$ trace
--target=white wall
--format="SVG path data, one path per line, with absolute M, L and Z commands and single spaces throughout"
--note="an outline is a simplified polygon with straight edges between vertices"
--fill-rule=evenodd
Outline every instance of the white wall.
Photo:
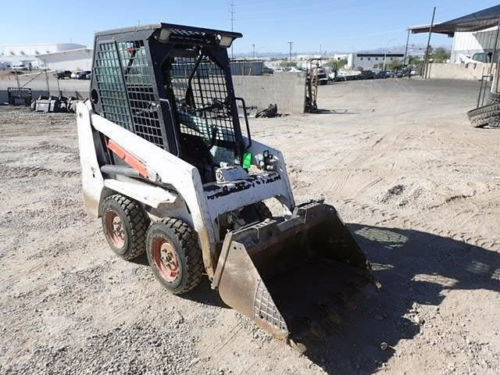
M 472 63 L 466 64 L 456 64 L 434 63 L 430 63 L 428 70 L 429 78 L 436 79 L 449 79 L 472 80 L 480 80 L 482 76 L 489 73 L 490 69 L 490 64 L 484 64 L 480 63 L 476 64 Z
M 298 114 L 303 113 L 304 108 L 305 82 L 305 76 L 295 73 L 274 73 L 273 75 L 265 76 L 233 76 L 233 83 L 236 96 L 243 97 L 247 106 L 256 106 L 259 110 L 267 107 L 271 104 L 277 104 L 279 113 L 289 113 Z

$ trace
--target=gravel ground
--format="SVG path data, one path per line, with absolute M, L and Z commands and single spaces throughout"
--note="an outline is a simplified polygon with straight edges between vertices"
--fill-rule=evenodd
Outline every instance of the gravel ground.
M 382 286 L 378 291 L 368 291 L 327 339 L 313 343 L 307 356 L 299 353 L 257 328 L 251 321 L 224 306 L 205 280 L 197 291 L 183 298 L 170 295 L 154 280 L 144 257 L 132 263 L 119 260 L 107 247 L 98 221 L 86 215 L 81 197 L 76 129 L 73 115 L 32 113 L 20 108 L 0 107 L 0 373 L 103 373 L 236 374 L 257 373 L 344 374 L 381 372 L 391 374 L 500 374 L 500 296 L 500 165 L 500 133 L 496 130 L 472 129 L 464 113 L 473 106 L 477 87 L 476 82 L 400 80 L 343 83 L 320 88 L 320 107 L 326 110 L 324 114 L 252 120 L 253 136 L 284 151 L 298 202 L 317 196 L 336 206 L 365 251 Z

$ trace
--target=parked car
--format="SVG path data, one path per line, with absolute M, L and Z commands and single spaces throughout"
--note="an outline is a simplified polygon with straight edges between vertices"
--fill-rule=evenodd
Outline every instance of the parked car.
M 328 82 L 328 77 L 324 68 L 320 67 L 318 67 L 317 70 L 317 75 L 319 82 L 320 85 L 326 85 Z
M 64 70 L 66 71 L 59 71 L 54 74 L 54 76 L 58 79 L 62 79 L 71 78 L 72 72 L 68 70 Z
M 18 63 L 20 64 L 13 64 L 11 68 L 12 70 L 17 71 L 25 71 L 29 70 L 29 66 L 23 63 Z
M 360 79 L 375 79 L 376 77 L 376 73 L 370 70 L 363 70 L 359 76 L 357 77 Z
M 389 72 L 384 71 L 380 71 L 376 74 L 375 78 L 378 79 L 383 79 L 388 78 L 390 77 L 388 73 Z
M 91 71 L 84 71 L 80 72 L 77 72 L 75 78 L 78 79 L 90 79 Z

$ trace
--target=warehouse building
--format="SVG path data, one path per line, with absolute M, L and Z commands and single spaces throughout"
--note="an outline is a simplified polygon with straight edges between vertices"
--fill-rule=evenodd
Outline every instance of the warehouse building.
M 346 67 L 350 69 L 375 70 L 381 70 L 387 67 L 391 62 L 396 61 L 400 61 L 402 64 L 404 59 L 404 54 L 396 53 L 391 53 L 352 53 L 348 55 Z
M 17 66 L 23 66 L 26 68 L 31 68 L 35 69 L 44 67 L 42 62 L 39 58 L 40 56 L 48 54 L 57 53 L 63 51 L 85 48 L 84 45 L 73 43 L 48 43 L 44 44 L 18 45 L 6 45 L 0 47 L 0 61 L 3 65 L 12 67 Z
M 453 42 L 450 60 L 451 63 L 487 62 L 495 61 L 494 54 L 497 55 L 499 30 L 498 27 L 500 20 L 500 5 L 485 9 L 448 21 L 436 24 L 432 26 L 432 33 L 445 34 L 453 38 Z M 428 33 L 431 29 L 430 25 L 410 27 L 411 33 Z
M 483 62 L 491 62 L 492 55 L 494 50 L 494 46 L 497 35 L 498 26 L 486 30 L 474 32 L 455 32 L 453 40 L 453 44 L 451 52 L 450 62 L 455 63 L 469 62 L 470 59 Z
M 51 70 L 62 71 L 62 70 L 77 71 L 82 71 L 91 70 L 93 50 L 88 48 L 79 48 L 77 49 L 73 49 L 55 52 L 39 55 L 36 57 L 41 61 L 43 66 Z

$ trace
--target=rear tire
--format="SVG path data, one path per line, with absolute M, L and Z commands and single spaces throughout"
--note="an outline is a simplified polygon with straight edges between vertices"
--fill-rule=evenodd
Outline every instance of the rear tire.
M 198 244 L 197 235 L 184 221 L 174 218 L 165 218 L 152 224 L 147 232 L 146 247 L 146 251 L 149 263 L 155 276 L 163 286 L 174 294 L 181 294 L 186 293 L 198 286 L 201 280 L 203 271 L 203 263 L 202 254 Z
M 500 103 L 500 94 L 498 93 L 491 93 L 491 91 L 488 95 L 488 104 L 499 103 Z
M 145 245 L 146 233 L 149 223 L 149 217 L 141 205 L 137 202 L 119 194 L 115 194 L 106 198 L 102 204 L 101 210 L 102 214 L 102 224 L 104 233 L 107 241 L 112 250 L 123 259 L 130 260 L 136 258 L 145 252 Z
M 494 103 L 492 104 L 488 104 L 484 106 L 468 111 L 467 114 L 471 123 L 475 127 L 480 128 L 487 127 L 491 127 L 491 128 L 500 126 L 500 103 Z

